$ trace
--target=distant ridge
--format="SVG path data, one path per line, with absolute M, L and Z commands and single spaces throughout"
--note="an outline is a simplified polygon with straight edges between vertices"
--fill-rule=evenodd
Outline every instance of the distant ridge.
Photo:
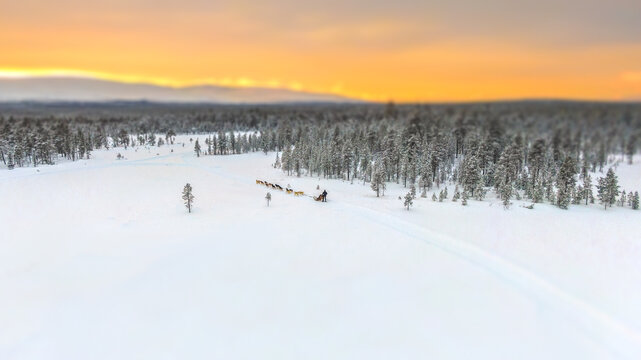
M 172 87 L 141 83 L 128 83 L 90 78 L 70 77 L 29 77 L 25 78 L 0 78 L 0 102 L 21 102 L 25 101 L 44 102 L 94 102 L 139 101 L 177 103 L 256 104 L 299 103 L 352 103 L 361 101 L 337 95 L 316 93 L 283 89 L 252 87 L 229 87 L 209 85 L 205 85 L 182 87 Z

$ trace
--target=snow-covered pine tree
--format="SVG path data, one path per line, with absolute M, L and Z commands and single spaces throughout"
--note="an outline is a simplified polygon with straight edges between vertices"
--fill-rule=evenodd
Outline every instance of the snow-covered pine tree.
M 634 155 L 637 151 L 637 141 L 638 135 L 634 134 L 629 137 L 629 138 L 627 142 L 625 151 L 628 158 L 628 162 L 630 165 L 633 164 L 633 157 Z
M 433 179 L 432 167 L 430 166 L 431 161 L 430 156 L 431 158 L 431 153 L 429 152 L 429 148 L 427 148 L 424 153 L 420 160 L 421 162 L 419 167 L 421 186 L 425 192 L 432 187 Z
M 269 207 L 271 199 L 272 199 L 271 193 L 269 192 L 268 191 L 265 197 L 265 198 L 267 202 L 267 206 Z
M 383 197 L 386 186 L 385 181 L 385 175 L 384 170 L 381 164 L 377 163 L 374 167 L 371 182 L 371 189 L 376 192 L 378 198 L 382 193 Z
M 632 198 L 632 201 L 631 205 L 632 209 L 637 210 L 639 209 L 639 194 L 636 190 Z
M 587 173 L 583 176 L 583 187 L 582 191 L 583 191 L 582 197 L 585 201 L 585 205 L 588 205 L 588 202 L 593 203 L 594 203 L 594 196 L 592 186 L 592 180 L 591 176 Z
M 201 148 L 198 139 L 196 139 L 194 147 L 194 150 L 197 157 L 199 157 L 201 153 Z
M 190 184 L 188 182 L 184 187 L 182 195 L 182 198 L 184 201 L 185 206 L 188 208 L 188 212 L 190 213 L 194 199 L 194 196 L 192 192 L 192 188 Z
M 533 202 L 538 203 L 542 202 L 545 194 L 545 189 L 541 181 L 537 181 L 537 182 L 533 184 L 533 187 L 531 193 L 531 198 Z
M 627 201 L 627 195 L 625 190 L 622 190 L 618 203 L 618 205 L 622 207 L 625 206 L 625 205 Z
M 599 178 L 597 188 L 598 192 L 597 196 L 599 200 L 606 210 L 608 206 L 612 206 L 616 201 L 617 196 L 619 195 L 619 191 L 618 180 L 612 168 L 610 168 L 604 177 Z
M 288 177 L 290 175 L 292 167 L 291 154 L 291 147 L 288 145 L 286 145 L 282 153 L 281 160 L 281 167 L 283 171 L 287 173 Z
M 427 197 L 427 191 L 425 186 L 424 185 L 423 180 L 421 177 L 419 180 L 419 188 L 421 188 L 422 189 L 420 197 L 425 198 Z
M 464 206 L 466 206 L 468 204 L 467 199 L 468 199 L 468 195 L 466 191 L 463 191 L 461 196 L 462 200 L 461 204 Z
M 583 187 L 582 185 L 578 185 L 575 192 L 574 191 L 573 197 L 572 204 L 576 205 L 580 205 L 583 199 L 584 192 Z
M 438 199 L 436 195 L 436 193 L 432 193 L 432 201 L 436 202 Z
M 281 166 L 281 162 L 279 157 L 279 153 L 277 152 L 276 151 L 276 156 L 274 164 L 274 168 L 280 168 Z
M 486 191 L 483 185 L 483 183 L 484 182 L 480 181 L 475 188 L 474 193 L 474 197 L 477 201 L 481 201 L 485 198 L 486 194 Z
M 510 201 L 513 195 L 513 187 L 510 183 L 506 182 L 499 187 L 499 197 L 502 201 L 503 206 L 507 209 L 511 205 Z
M 457 184 L 455 187 L 454 194 L 452 200 L 454 202 L 458 201 L 458 200 L 460 197 L 460 192 Z
M 447 199 L 447 195 L 446 192 L 447 188 L 440 190 L 439 194 L 438 201 L 441 202 L 446 199 Z
M 473 195 L 478 185 L 482 180 L 481 171 L 479 163 L 478 156 L 475 152 L 471 154 L 466 156 L 463 161 L 461 165 L 461 173 L 459 179 L 460 183 L 463 185 L 463 190 Z
M 557 175 L 556 181 L 557 191 L 556 202 L 557 206 L 563 209 L 567 209 L 572 199 L 575 188 L 576 181 L 574 177 L 576 172 L 576 165 L 574 159 L 568 155 L 564 160 Z
M 409 192 L 405 195 L 404 200 L 404 206 L 405 206 L 408 211 L 413 204 L 413 201 L 414 197 L 411 192 Z

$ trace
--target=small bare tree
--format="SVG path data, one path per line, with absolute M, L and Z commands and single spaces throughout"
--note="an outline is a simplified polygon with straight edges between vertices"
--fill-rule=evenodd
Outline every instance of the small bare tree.
M 268 208 L 271 200 L 271 193 L 269 192 L 268 191 L 265 197 L 265 198 L 267 202 L 267 203 Z

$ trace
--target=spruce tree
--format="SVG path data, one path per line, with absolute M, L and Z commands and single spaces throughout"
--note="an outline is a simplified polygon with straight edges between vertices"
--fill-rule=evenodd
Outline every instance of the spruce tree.
M 384 191 L 386 187 L 385 180 L 385 174 L 383 168 L 379 164 L 375 164 L 373 172 L 371 182 L 371 186 L 372 190 L 376 192 L 377 198 L 382 194 L 384 197 Z
M 405 195 L 404 200 L 404 206 L 405 206 L 408 211 L 413 204 L 413 201 L 414 197 L 411 192 L 409 192 Z
M 452 200 L 454 202 L 458 201 L 458 200 L 460 197 L 460 192 L 458 188 L 458 185 L 455 186 L 454 194 Z
M 592 186 L 592 180 L 590 175 L 586 173 L 583 178 L 583 187 L 582 191 L 583 191 L 582 197 L 585 201 L 585 205 L 588 205 L 588 200 L 590 203 L 594 203 L 594 196 Z
M 427 191 L 425 187 L 423 185 L 423 181 L 421 178 L 419 181 L 419 187 L 422 188 L 421 195 L 419 195 L 423 198 L 426 198 L 427 196 Z
M 580 205 L 583 199 L 584 192 L 583 187 L 582 185 L 578 185 L 575 192 L 574 191 L 573 197 L 572 204 L 576 205 Z
M 276 158 L 274 164 L 274 168 L 280 168 L 281 164 L 281 163 L 278 152 L 276 154 Z
M 631 205 L 632 209 L 637 210 L 639 209 L 639 194 L 636 190 L 632 198 L 632 203 Z
M 196 139 L 194 147 L 194 150 L 197 157 L 199 157 L 201 153 L 201 147 L 200 147 L 198 139 Z
M 183 189 L 182 198 L 184 201 L 185 206 L 189 209 L 188 210 L 189 214 L 191 211 L 192 205 L 194 198 L 194 196 L 192 192 L 192 188 L 190 184 L 188 182 Z
M 622 207 L 625 206 L 627 199 L 627 195 L 625 190 L 622 190 L 618 203 L 618 205 Z
M 499 188 L 499 197 L 502 201 L 503 206 L 507 209 L 511 205 L 510 201 L 513 195 L 513 188 L 511 184 L 507 182 L 504 182 Z
M 602 205 L 603 203 L 605 210 L 609 206 L 615 204 L 617 196 L 619 195 L 619 190 L 618 181 L 617 177 L 611 167 L 607 173 L 605 177 L 599 178 L 597 187 L 598 191 L 598 198 Z
M 574 193 L 576 181 L 574 177 L 576 170 L 576 165 L 573 158 L 568 155 L 564 160 L 558 173 L 556 181 L 557 191 L 556 202 L 557 206 L 563 209 L 567 209 L 572 199 L 572 194 Z
M 481 201 L 485 198 L 486 192 L 485 188 L 483 186 L 482 181 L 478 183 L 474 191 L 474 197 L 477 201 Z
M 542 202 L 545 194 L 545 190 L 541 181 L 537 181 L 533 186 L 533 188 L 531 192 L 531 198 L 534 203 L 538 203 Z
M 480 166 L 479 165 L 478 155 L 475 153 L 466 156 L 461 165 L 461 169 L 460 182 L 463 186 L 463 191 L 470 192 L 473 196 L 478 184 L 482 181 Z

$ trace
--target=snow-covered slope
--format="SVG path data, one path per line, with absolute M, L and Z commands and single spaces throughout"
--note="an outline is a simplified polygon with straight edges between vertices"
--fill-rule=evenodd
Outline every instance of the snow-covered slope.
M 568 212 L 543 204 L 529 210 L 515 205 L 506 212 L 496 200 L 439 203 L 419 198 L 408 212 L 397 198 L 407 190 L 393 184 L 383 198 L 377 198 L 367 185 L 332 180 L 288 177 L 270 166 L 276 154 L 195 157 L 187 137 L 179 137 L 186 145 L 95 151 L 94 159 L 51 166 L 0 171 L 0 359 L 430 359 L 611 359 L 638 359 L 641 355 L 641 248 L 641 211 L 572 206 Z M 312 194 L 328 189 L 327 204 L 269 189 L 274 199 L 268 208 L 264 199 L 267 189 L 254 183 L 260 178 Z M 618 166 L 627 190 L 641 189 L 641 164 Z M 188 214 L 179 196 L 183 185 L 191 182 L 196 197 L 194 213 Z M 114 160 L 120 152 L 127 160 Z
M 205 85 L 201 86 L 179 87 L 171 87 L 139 83 L 126 83 L 89 78 L 69 77 L 33 77 L 29 78 L 0 78 L 0 102 L 15 101 L 59 101 L 82 102 L 121 101 L 142 101 L 188 103 L 284 103 L 343 102 L 354 102 L 355 100 L 333 94 L 322 94 L 282 89 L 247 87 L 229 87 Z

